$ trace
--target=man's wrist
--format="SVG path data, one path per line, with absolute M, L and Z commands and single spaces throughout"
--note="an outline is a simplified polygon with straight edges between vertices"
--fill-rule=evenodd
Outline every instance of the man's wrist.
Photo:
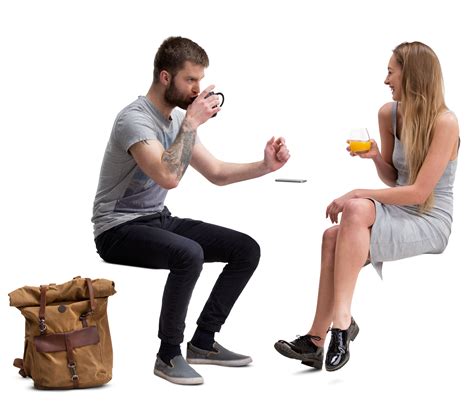
M 262 160 L 260 163 L 260 171 L 262 176 L 266 175 L 274 171 L 267 163 L 265 160 Z
M 183 125 L 182 123 L 183 128 L 187 131 L 196 131 L 199 125 L 199 124 L 196 120 L 191 117 L 187 115 L 186 115 L 183 121 Z

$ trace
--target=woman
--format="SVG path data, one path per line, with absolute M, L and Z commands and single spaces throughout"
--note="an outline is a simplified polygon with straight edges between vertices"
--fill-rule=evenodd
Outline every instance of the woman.
M 453 188 L 459 143 L 459 132 L 457 118 L 447 109 L 444 100 L 441 68 L 436 54 L 422 42 L 401 43 L 395 48 L 389 62 L 388 73 L 384 83 L 390 87 L 394 101 L 382 106 L 378 115 L 381 140 L 381 152 L 373 139 L 369 152 L 350 154 L 373 160 L 380 179 L 390 188 L 370 190 L 355 189 L 332 201 L 327 208 L 326 215 L 334 223 L 338 223 L 338 214 L 342 212 L 341 223 L 328 229 L 323 233 L 321 266 L 317 307 L 313 323 L 308 333 L 291 342 L 280 340 L 275 345 L 276 350 L 286 357 L 301 360 L 303 364 L 322 369 L 326 331 L 331 330 L 331 339 L 325 361 L 327 371 L 335 371 L 345 365 L 349 359 L 349 343 L 356 338 L 359 328 L 351 315 L 351 302 L 359 270 L 370 261 L 380 274 L 383 262 L 428 253 L 441 253 L 447 245 L 452 221 Z

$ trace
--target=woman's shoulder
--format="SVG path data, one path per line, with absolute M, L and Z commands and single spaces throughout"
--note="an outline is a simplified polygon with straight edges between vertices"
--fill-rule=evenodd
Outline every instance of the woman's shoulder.
M 446 110 L 441 113 L 440 113 L 436 119 L 436 125 L 449 126 L 453 126 L 457 127 L 458 125 L 458 121 L 457 117 L 453 111 L 449 110 Z
M 444 142 L 451 142 L 455 143 L 459 138 L 459 128 L 458 121 L 456 115 L 452 111 L 446 110 L 438 115 L 436 119 L 434 130 L 434 138 L 438 138 Z
M 380 118 L 385 119 L 391 119 L 392 111 L 395 102 L 390 102 L 383 104 L 380 108 L 378 112 L 379 120 Z
M 446 110 L 438 115 L 436 119 L 434 130 L 435 137 L 438 134 L 444 134 L 445 137 L 447 134 L 454 139 L 457 139 L 459 136 L 459 126 L 457 118 L 455 114 L 451 110 Z

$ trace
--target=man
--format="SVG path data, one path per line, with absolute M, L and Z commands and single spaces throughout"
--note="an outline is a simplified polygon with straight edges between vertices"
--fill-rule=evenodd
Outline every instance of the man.
M 200 82 L 209 63 L 206 52 L 190 39 L 170 36 L 160 47 L 155 57 L 153 82 L 146 96 L 138 99 L 118 113 L 104 157 L 94 207 L 93 221 L 95 241 L 99 255 L 107 262 L 144 267 L 170 270 L 163 294 L 158 336 L 161 340 L 154 371 L 156 375 L 177 384 L 200 384 L 204 379 L 187 363 L 232 366 L 246 365 L 252 361 L 250 357 L 231 352 L 217 343 L 214 339 L 259 262 L 260 248 L 252 238 L 239 232 L 199 221 L 172 217 L 164 203 L 168 190 L 177 187 L 189 164 L 214 184 L 224 185 L 265 175 L 282 167 L 290 157 L 283 138 L 269 140 L 265 146 L 264 159 L 259 162 L 244 164 L 222 162 L 209 153 L 197 136 L 197 129 L 220 110 L 218 96 L 210 93 L 215 86 L 210 86 L 200 93 Z M 186 361 L 181 355 L 180 344 L 184 338 L 185 317 L 194 286 L 199 276 L 204 262 L 222 262 L 227 263 L 217 280 L 197 322 L 198 327 L 187 347 Z M 186 110 L 185 114 L 174 107 Z

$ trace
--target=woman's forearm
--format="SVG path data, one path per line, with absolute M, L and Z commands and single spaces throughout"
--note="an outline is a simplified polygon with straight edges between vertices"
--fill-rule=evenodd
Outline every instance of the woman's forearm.
M 398 174 L 396 169 L 390 164 L 383 160 L 382 156 L 379 153 L 373 160 L 379 177 L 385 184 L 392 187 L 396 185 L 396 182 Z

